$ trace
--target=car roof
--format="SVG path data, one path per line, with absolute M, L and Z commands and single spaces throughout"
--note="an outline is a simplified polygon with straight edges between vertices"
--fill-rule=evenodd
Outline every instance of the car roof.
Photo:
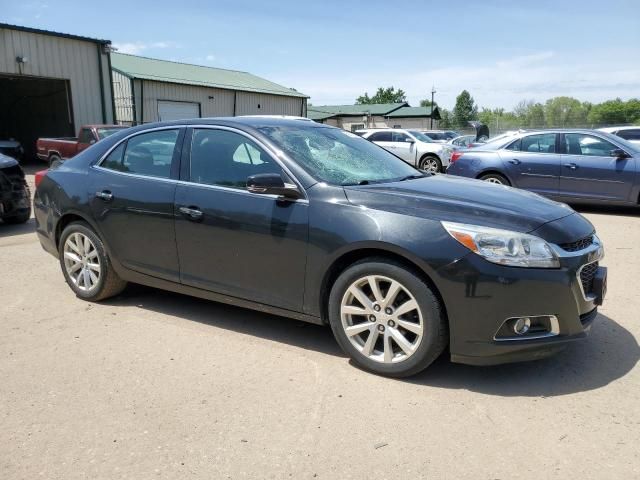
M 338 128 L 328 125 L 318 123 L 302 117 L 274 116 L 267 115 L 263 116 L 216 117 L 196 118 L 161 122 L 150 123 L 134 127 L 139 130 L 143 130 L 147 128 L 154 128 L 167 126 L 198 125 L 225 126 L 243 128 L 247 127 L 257 129 L 263 127 L 287 127 L 310 128 Z
M 610 133 L 618 131 L 631 130 L 636 129 L 640 129 L 640 125 L 632 126 L 626 125 L 628 126 L 620 126 L 606 127 L 600 128 L 597 130 L 605 132 Z

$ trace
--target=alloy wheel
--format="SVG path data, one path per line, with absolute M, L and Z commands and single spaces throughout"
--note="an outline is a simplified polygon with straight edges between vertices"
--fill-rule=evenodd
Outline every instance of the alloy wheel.
M 422 161 L 422 164 L 421 169 L 433 174 L 434 174 L 439 172 L 439 168 L 437 160 L 434 158 L 428 157 Z
M 342 326 L 349 341 L 360 353 L 371 360 L 387 364 L 405 361 L 415 353 L 423 337 L 424 328 L 422 315 L 419 305 L 408 289 L 399 282 L 390 278 L 378 275 L 368 275 L 353 282 L 346 291 L 342 300 L 340 310 Z
M 503 182 L 499 179 L 495 177 L 490 177 L 485 180 L 486 182 L 501 185 L 503 185 Z
M 80 290 L 85 292 L 89 292 L 97 287 L 101 274 L 101 267 L 100 260 L 97 249 L 91 240 L 85 235 L 78 232 L 74 232 L 69 235 L 65 242 L 63 251 L 64 259 L 64 266 L 69 277 L 75 286 Z

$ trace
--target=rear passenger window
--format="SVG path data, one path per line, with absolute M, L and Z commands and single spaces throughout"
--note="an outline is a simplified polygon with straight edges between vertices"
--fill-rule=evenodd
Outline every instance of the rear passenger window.
M 630 129 L 628 130 L 622 130 L 617 132 L 617 136 L 627 140 L 640 140 L 640 129 Z
M 120 145 L 110 153 L 101 166 L 108 169 L 140 175 L 164 178 L 170 178 L 171 165 L 179 130 L 164 130 L 141 134 L 131 138 L 127 142 Z
M 506 147 L 507 150 L 518 151 L 522 150 L 521 149 L 521 140 L 519 139 L 517 140 Z
M 552 133 L 550 134 L 531 135 L 522 138 L 521 143 L 520 150 L 525 152 L 542 153 L 555 153 L 556 133 Z
M 190 170 L 190 181 L 198 183 L 223 186 L 242 189 L 246 188 L 247 178 L 252 175 L 266 173 L 276 173 L 282 176 L 283 172 L 278 164 L 252 140 L 242 135 L 225 130 L 207 129 L 194 130 L 192 140 Z
M 388 132 L 377 132 L 368 137 L 368 141 L 369 140 L 373 142 L 379 141 L 380 142 L 384 141 L 385 142 L 389 142 L 392 140 L 391 136 L 391 132 L 386 131 Z

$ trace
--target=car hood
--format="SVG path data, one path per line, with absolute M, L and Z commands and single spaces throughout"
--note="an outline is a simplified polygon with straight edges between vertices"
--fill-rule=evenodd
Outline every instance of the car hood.
M 20 143 L 16 141 L 12 140 L 0 140 L 0 147 L 5 148 L 18 148 L 20 145 Z
M 574 214 L 579 225 L 572 232 L 572 236 L 579 232 L 593 231 L 591 224 L 565 204 L 556 202 L 526 191 L 480 181 L 445 175 L 434 176 L 399 182 L 345 187 L 346 196 L 351 203 L 368 208 L 439 220 L 480 225 L 495 228 L 500 228 L 527 233 L 535 230 L 546 224 Z

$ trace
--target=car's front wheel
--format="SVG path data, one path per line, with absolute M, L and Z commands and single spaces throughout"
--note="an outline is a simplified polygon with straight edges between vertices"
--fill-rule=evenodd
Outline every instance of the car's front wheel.
M 418 373 L 434 361 L 444 350 L 448 341 L 447 323 L 439 301 L 429 285 L 416 273 L 402 265 L 385 259 L 367 259 L 351 266 L 338 277 L 331 291 L 329 301 L 329 319 L 334 334 L 342 349 L 362 368 L 380 374 L 396 377 L 402 377 Z
M 64 229 L 61 236 L 59 247 L 59 258 L 65 280 L 77 296 L 83 299 L 91 301 L 100 301 L 118 294 L 126 287 L 126 283 L 114 271 L 102 241 L 89 225 L 83 222 L 73 222 Z
M 433 174 L 438 173 L 442 171 L 442 164 L 440 160 L 436 156 L 430 155 L 426 155 L 420 159 L 419 165 L 419 169 L 426 171 Z

